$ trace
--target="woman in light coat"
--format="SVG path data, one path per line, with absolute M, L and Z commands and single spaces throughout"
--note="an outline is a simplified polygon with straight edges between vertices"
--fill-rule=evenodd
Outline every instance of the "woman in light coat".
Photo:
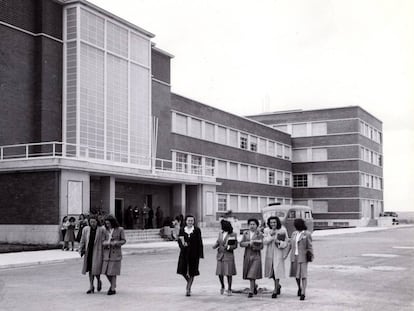
M 230 296 L 232 295 L 232 276 L 236 274 L 236 269 L 234 255 L 234 249 L 236 249 L 238 243 L 237 238 L 237 234 L 233 232 L 233 228 L 230 222 L 224 219 L 220 221 L 222 230 L 219 234 L 218 238 L 216 242 L 212 247 L 213 249 L 217 249 L 217 257 L 216 255 L 217 263 L 216 274 L 219 278 L 220 283 L 221 285 L 220 294 L 224 294 L 225 287 L 224 282 L 224 276 L 227 276 L 227 280 L 228 286 L 227 295 Z
M 290 241 L 292 249 L 291 254 L 291 265 L 290 276 L 295 277 L 298 287 L 298 291 L 297 295 L 300 296 L 300 300 L 305 300 L 305 296 L 307 283 L 308 256 L 313 257 L 312 237 L 310 232 L 308 231 L 304 220 L 299 218 L 294 220 L 294 226 L 296 230 L 292 234 Z
M 288 234 L 286 228 L 281 224 L 280 219 L 276 216 L 268 217 L 267 224 L 268 227 L 264 229 L 264 245 L 266 246 L 265 267 L 265 277 L 272 278 L 274 281 L 274 289 L 272 294 L 272 298 L 277 298 L 281 291 L 281 286 L 279 282 L 280 279 L 286 277 L 285 268 L 285 259 L 287 258 L 290 248 L 290 244 L 288 241 Z
M 118 221 L 112 215 L 108 215 L 105 219 L 106 235 L 105 240 L 103 243 L 103 257 L 102 274 L 106 275 L 110 283 L 110 287 L 107 293 L 108 295 L 112 295 L 116 294 L 116 285 L 117 275 L 120 275 L 122 256 L 121 246 L 126 243 L 124 229 L 120 227 Z
M 262 270 L 261 251 L 263 248 L 263 237 L 262 233 L 258 229 L 259 221 L 253 218 L 248 220 L 249 230 L 244 232 L 240 244 L 240 246 L 245 248 L 244 258 L 243 263 L 243 279 L 250 279 L 250 290 L 247 298 L 253 297 L 253 294 L 257 294 L 256 279 L 262 279 Z
M 102 271 L 103 254 L 103 250 L 102 246 L 106 235 L 106 232 L 104 228 L 98 225 L 97 216 L 89 216 L 89 226 L 84 227 L 81 237 L 79 248 L 80 257 L 84 256 L 84 258 L 82 270 L 82 274 L 86 274 L 86 272 L 89 272 L 89 276 L 90 286 L 86 294 L 90 294 L 94 292 L 94 279 L 96 276 L 97 282 L 97 290 L 100 291 L 102 287 L 102 283 L 100 279 L 101 269 Z

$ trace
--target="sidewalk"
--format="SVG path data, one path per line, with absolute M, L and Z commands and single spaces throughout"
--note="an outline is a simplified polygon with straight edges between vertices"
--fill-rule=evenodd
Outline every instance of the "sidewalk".
M 21 267 L 34 266 L 42 264 L 58 263 L 70 260 L 82 260 L 78 252 L 74 251 L 63 251 L 59 249 L 57 250 L 29 251 L 24 252 L 6 253 L 0 254 L 0 270 L 5 269 Z M 125 244 L 123 247 L 123 254 L 126 255 L 148 253 L 156 253 L 163 250 L 170 249 L 174 249 L 178 248 L 177 243 L 173 241 L 166 241 L 164 242 L 155 242 L 132 244 Z M 338 229 L 320 230 L 313 232 L 312 237 L 319 237 L 342 234 L 348 234 L 366 232 L 388 230 L 408 227 L 412 227 L 414 225 L 397 225 L 399 226 L 385 227 L 368 227 L 348 228 Z M 203 239 L 204 245 L 211 245 L 215 243 L 216 238 L 207 238 Z

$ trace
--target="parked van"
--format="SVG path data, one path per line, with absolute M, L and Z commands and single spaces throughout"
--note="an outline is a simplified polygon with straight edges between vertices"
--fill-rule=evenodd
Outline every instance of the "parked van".
M 282 223 L 286 228 L 290 237 L 294 230 L 295 232 L 294 223 L 295 218 L 301 218 L 304 220 L 307 227 L 310 232 L 314 231 L 313 230 L 313 220 L 311 208 L 307 206 L 303 205 L 287 205 L 269 204 L 262 209 L 263 222 L 266 223 L 268 218 L 272 216 L 278 216 Z

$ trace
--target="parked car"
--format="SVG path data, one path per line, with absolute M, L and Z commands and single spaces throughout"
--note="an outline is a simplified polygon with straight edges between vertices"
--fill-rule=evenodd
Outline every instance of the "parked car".
M 399 223 L 398 214 L 395 212 L 386 211 L 379 215 L 382 217 L 392 217 L 392 225 L 398 225 Z

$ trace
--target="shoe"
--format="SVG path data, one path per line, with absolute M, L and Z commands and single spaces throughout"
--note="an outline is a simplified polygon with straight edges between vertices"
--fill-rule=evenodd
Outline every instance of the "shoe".
M 276 299 L 277 297 L 277 293 L 272 293 L 272 294 L 271 298 Z
M 87 291 L 86 294 L 90 294 L 94 293 L 94 287 L 93 287 Z
M 277 295 L 280 295 L 281 293 L 281 287 L 283 286 L 279 285 L 278 286 L 277 291 Z
M 186 296 L 191 296 L 191 291 L 189 290 L 186 291 Z
M 305 295 L 300 295 L 300 300 L 305 300 Z
M 109 289 L 107 293 L 107 295 L 115 295 L 116 293 L 116 291 L 114 290 Z
M 220 294 L 223 295 L 224 294 L 224 290 L 226 289 L 222 288 L 220 290 Z
M 227 290 L 227 296 L 232 296 L 232 290 L 230 289 L 231 290 Z
M 102 288 L 102 281 L 100 280 L 98 280 L 97 287 L 97 291 L 100 292 Z
M 253 293 L 249 292 L 251 293 L 248 293 L 248 298 L 252 298 L 253 297 Z

